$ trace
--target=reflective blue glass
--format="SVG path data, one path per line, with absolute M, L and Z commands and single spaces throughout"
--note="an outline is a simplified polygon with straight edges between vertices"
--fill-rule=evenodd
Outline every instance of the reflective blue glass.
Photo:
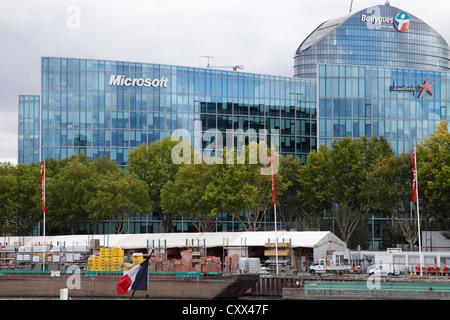
M 40 147 L 39 143 L 40 131 L 40 96 L 36 95 L 20 95 L 19 98 L 18 113 L 19 117 L 18 134 L 18 162 L 23 164 L 38 163 L 39 161 L 39 153 Z M 43 63 L 43 68 L 49 68 L 49 60 Z
M 295 76 L 305 78 L 315 78 L 317 73 L 317 63 L 354 65 L 387 66 L 408 69 L 416 69 L 448 71 L 450 67 L 449 47 L 446 41 L 430 26 L 415 16 L 395 7 L 387 5 L 377 5 L 347 15 L 340 18 L 328 20 L 315 29 L 301 44 L 297 50 L 295 58 Z M 338 72 L 343 76 L 366 76 L 364 68 L 350 68 L 340 71 L 338 67 L 333 67 L 319 69 L 319 76 L 335 76 Z M 399 28 L 395 18 L 400 14 L 407 15 L 409 19 L 403 28 Z M 390 71 L 373 69 L 373 77 L 390 77 L 390 75 L 381 73 Z M 402 70 L 401 74 L 397 72 L 394 77 L 398 76 L 402 78 L 409 77 Z M 428 77 L 421 71 L 414 74 L 419 78 Z
M 447 74 L 443 72 L 429 72 L 422 70 L 374 67 L 364 67 L 364 72 L 355 74 L 357 69 L 349 66 L 320 65 L 319 86 L 331 84 L 332 90 L 319 99 L 319 115 L 320 119 L 319 132 L 320 141 L 327 144 L 333 139 L 348 136 L 359 138 L 363 136 L 371 137 L 373 135 L 386 137 L 397 153 L 410 152 L 409 148 L 433 131 L 437 122 L 448 117 L 447 109 L 450 104 L 449 100 L 444 99 L 448 85 Z M 426 91 L 422 88 L 426 82 L 431 84 L 432 91 Z M 347 73 L 348 70 L 352 70 L 352 76 L 342 79 L 343 72 Z M 328 91 L 319 89 L 322 93 Z M 365 77 L 360 76 L 365 73 Z

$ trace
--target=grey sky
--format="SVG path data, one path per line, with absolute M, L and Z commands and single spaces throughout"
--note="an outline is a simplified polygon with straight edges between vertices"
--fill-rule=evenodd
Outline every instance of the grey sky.
M 293 57 L 298 46 L 319 24 L 326 20 L 348 14 L 351 0 L 201 0 L 88 0 L 84 1 L 46 0 L 0 0 L 0 68 L 2 75 L 0 82 L 0 161 L 10 161 L 17 164 L 18 124 L 18 94 L 40 94 L 40 56 L 57 56 L 57 40 L 59 34 L 59 56 L 68 57 L 119 60 L 205 67 L 207 61 L 198 57 L 202 55 L 214 56 L 211 65 L 230 65 L 243 64 L 245 72 L 293 76 Z M 450 0 L 391 0 L 391 5 L 402 9 L 418 17 L 436 29 L 450 43 Z M 353 0 L 353 12 L 373 5 L 384 4 L 385 0 Z

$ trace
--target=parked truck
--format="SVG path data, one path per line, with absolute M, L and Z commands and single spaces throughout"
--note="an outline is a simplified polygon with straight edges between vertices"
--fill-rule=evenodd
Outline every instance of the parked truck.
M 343 274 L 348 272 L 353 267 L 343 265 L 341 266 L 335 266 L 331 265 L 324 259 L 318 259 L 310 266 L 309 270 L 311 274 L 322 274 L 326 273 Z
M 398 274 L 399 273 L 399 269 L 397 265 L 395 264 L 378 264 L 380 265 L 370 267 L 368 270 L 369 275 L 384 276 L 393 276 Z

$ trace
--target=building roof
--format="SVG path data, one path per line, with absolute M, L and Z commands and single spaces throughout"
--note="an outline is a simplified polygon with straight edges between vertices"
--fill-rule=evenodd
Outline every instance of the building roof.
M 307 38 L 301 43 L 296 52 L 297 55 L 316 44 L 327 36 L 354 16 L 367 12 L 377 17 L 380 13 L 380 8 L 389 8 L 386 10 L 402 11 L 402 10 L 393 6 L 379 5 L 375 5 L 358 11 L 352 12 L 346 15 L 336 18 L 328 20 L 319 25 L 314 31 L 309 34 Z M 444 38 L 441 37 L 437 31 L 427 24 L 426 25 L 438 35 L 447 46 L 447 43 Z M 410 16 L 418 21 L 424 22 L 420 19 L 409 13 Z
M 324 22 L 315 29 L 301 44 L 297 50 L 296 54 L 299 54 L 310 47 L 315 44 L 338 27 L 347 20 L 355 14 L 353 13 L 337 18 L 328 20 Z
M 11 245 L 15 243 L 28 246 L 46 242 L 55 245 L 71 246 L 74 245 L 90 244 L 90 240 L 95 239 L 100 240 L 100 246 L 113 247 L 119 247 L 123 249 L 135 249 L 151 247 L 165 246 L 169 248 L 181 247 L 187 245 L 203 245 L 209 248 L 226 246 L 230 247 L 249 246 L 263 246 L 267 242 L 275 242 L 275 231 L 257 231 L 255 232 L 222 232 L 200 233 L 162 233 L 140 234 L 102 235 L 79 235 L 57 236 L 35 237 L 5 237 L 2 242 L 6 242 Z M 306 248 L 313 248 L 331 242 L 344 246 L 344 242 L 329 231 L 278 231 L 278 242 L 290 242 L 293 248 L 303 247 Z

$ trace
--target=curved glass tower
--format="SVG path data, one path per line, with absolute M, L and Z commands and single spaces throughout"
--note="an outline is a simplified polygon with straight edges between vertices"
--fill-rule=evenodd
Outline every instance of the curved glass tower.
M 342 17 L 326 21 L 314 30 L 301 44 L 298 48 L 294 60 L 294 71 L 295 77 L 308 78 L 316 78 L 317 64 L 340 64 L 363 65 L 446 71 L 450 71 L 449 47 L 446 41 L 430 26 L 415 16 L 398 8 L 387 5 L 377 5 Z

